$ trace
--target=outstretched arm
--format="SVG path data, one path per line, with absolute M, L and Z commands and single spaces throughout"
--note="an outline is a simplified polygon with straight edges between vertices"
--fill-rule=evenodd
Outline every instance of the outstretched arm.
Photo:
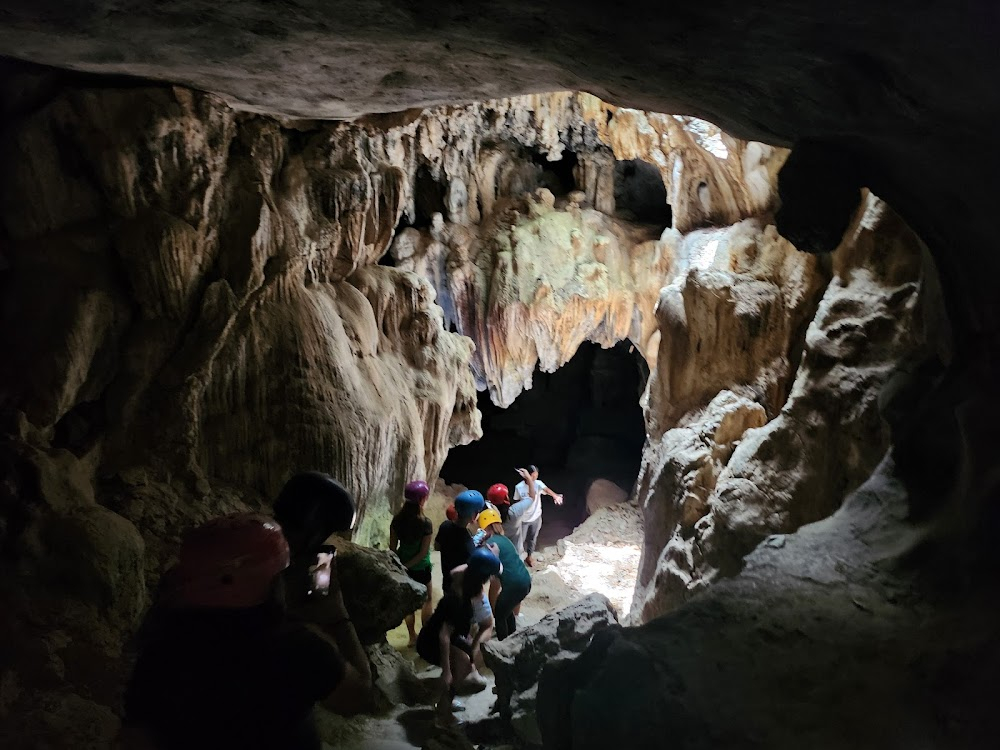
M 543 494 L 547 494 L 552 497 L 556 505 L 561 505 L 563 501 L 563 496 L 555 492 L 547 486 L 543 486 L 542 490 L 541 490 Z

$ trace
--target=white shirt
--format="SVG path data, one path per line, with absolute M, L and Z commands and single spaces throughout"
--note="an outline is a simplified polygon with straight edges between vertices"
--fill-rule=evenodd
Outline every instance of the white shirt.
M 522 523 L 530 523 L 539 519 L 542 514 L 542 503 L 541 498 L 542 490 L 548 488 L 539 478 L 535 482 L 535 494 L 532 503 L 522 517 Z M 515 503 L 531 497 L 529 491 L 527 482 L 521 481 L 515 488 L 514 494 L 515 498 Z

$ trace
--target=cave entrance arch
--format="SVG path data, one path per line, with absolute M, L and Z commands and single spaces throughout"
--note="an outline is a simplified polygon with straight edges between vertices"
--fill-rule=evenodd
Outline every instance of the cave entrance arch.
M 506 483 L 512 491 L 519 479 L 514 469 L 532 463 L 539 466 L 541 479 L 566 498 L 563 507 L 557 507 L 546 498 L 540 547 L 549 546 L 565 536 L 587 517 L 586 496 L 595 479 L 610 482 L 629 494 L 638 475 L 646 435 L 643 415 L 639 400 L 650 371 L 639 350 L 626 340 L 608 349 L 585 342 L 565 365 L 553 373 L 534 372 L 532 388 L 522 393 L 507 409 L 496 406 L 485 391 L 479 394 L 478 404 L 483 416 L 483 439 L 451 450 L 440 473 L 445 482 L 483 491 L 496 482 Z

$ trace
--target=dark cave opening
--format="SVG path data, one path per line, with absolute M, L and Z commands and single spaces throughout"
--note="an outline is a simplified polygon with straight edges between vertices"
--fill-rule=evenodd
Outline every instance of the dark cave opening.
M 616 161 L 614 177 L 614 193 L 616 210 L 621 216 L 643 223 L 656 224 L 664 228 L 672 226 L 672 213 L 663 179 L 659 169 L 655 165 L 640 159 Z
M 410 217 L 409 225 L 418 228 L 427 228 L 431 226 L 433 214 L 440 213 L 446 220 L 448 216 L 446 204 L 447 185 L 435 178 L 430 169 L 426 165 L 422 165 L 417 169 L 414 181 L 414 216 Z
M 564 495 L 564 506 L 558 507 L 545 498 L 541 543 L 548 546 L 564 536 L 586 518 L 586 496 L 592 482 L 603 478 L 630 492 L 638 474 L 645 437 L 645 426 L 639 400 L 649 374 L 646 362 L 628 340 L 607 349 L 585 342 L 565 365 L 552 374 L 535 370 L 532 389 L 525 391 L 506 409 L 494 405 L 486 391 L 479 394 L 478 405 L 482 413 L 483 439 L 451 450 L 440 473 L 448 484 L 460 484 L 483 492 L 495 482 L 506 483 L 511 491 L 520 480 L 514 469 L 533 463 L 539 466 L 541 478 L 555 491 Z
M 557 197 L 563 197 L 578 189 L 575 174 L 575 169 L 578 163 L 577 155 L 570 151 L 563 151 L 562 158 L 552 161 L 545 155 L 539 152 L 531 153 L 532 161 L 542 169 L 539 181 L 541 186 L 547 188 Z

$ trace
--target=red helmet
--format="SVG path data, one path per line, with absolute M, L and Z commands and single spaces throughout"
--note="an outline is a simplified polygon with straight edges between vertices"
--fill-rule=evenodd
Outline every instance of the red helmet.
M 509 492 L 507 486 L 500 483 L 492 485 L 488 490 L 487 495 L 487 500 L 495 505 L 509 504 Z
M 458 513 L 453 503 L 447 507 L 446 511 L 446 515 L 449 520 L 453 521 L 457 521 L 458 517 Z
M 422 480 L 416 480 L 408 483 L 405 487 L 404 492 L 404 496 L 407 502 L 418 503 L 424 500 L 431 493 L 428 484 Z
M 165 604 L 174 607 L 246 608 L 265 603 L 275 577 L 289 565 L 289 547 L 278 523 L 268 516 L 252 513 L 244 513 L 215 518 L 189 531 L 183 539 L 178 564 L 165 575 Z

